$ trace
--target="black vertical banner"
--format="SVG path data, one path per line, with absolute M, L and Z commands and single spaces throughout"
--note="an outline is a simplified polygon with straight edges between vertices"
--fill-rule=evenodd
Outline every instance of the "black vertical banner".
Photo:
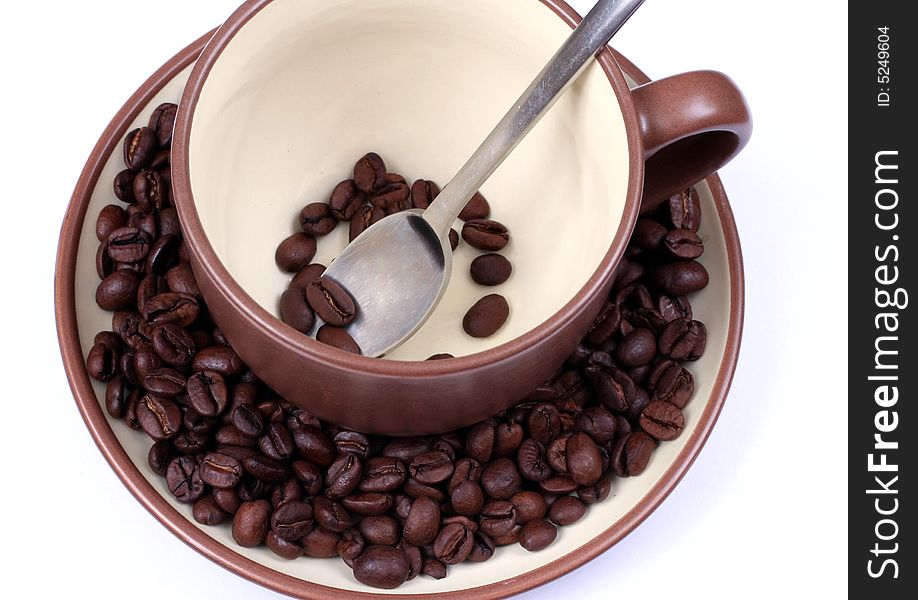
M 918 247 L 918 140 L 918 97 L 914 94 L 918 65 L 918 23 L 905 16 L 913 10 L 911 3 L 887 1 L 849 3 L 849 399 L 849 591 L 852 598 L 914 599 L 918 585 L 918 565 L 916 561 L 915 496 L 905 491 L 915 489 L 918 457 L 918 359 L 915 314 Z M 825 398 L 816 401 L 831 404 L 833 399 Z

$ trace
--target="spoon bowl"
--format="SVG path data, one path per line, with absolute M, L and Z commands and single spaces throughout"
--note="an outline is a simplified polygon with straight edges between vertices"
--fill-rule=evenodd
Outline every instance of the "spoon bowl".
M 365 231 L 330 264 L 324 275 L 334 280 L 350 292 L 358 308 L 357 316 L 348 326 L 348 332 L 358 344 L 365 356 L 381 357 L 417 331 L 435 309 L 446 290 L 452 270 L 452 251 L 448 239 L 439 237 L 422 216 L 423 211 L 411 210 L 386 217 Z M 316 334 L 322 323 L 318 318 L 312 336 Z

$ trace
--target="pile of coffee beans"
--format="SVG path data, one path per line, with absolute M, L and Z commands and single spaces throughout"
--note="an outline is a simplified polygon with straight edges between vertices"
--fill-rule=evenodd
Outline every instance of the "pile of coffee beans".
M 318 250 L 317 239 L 330 234 L 339 223 L 349 222 L 349 240 L 353 241 L 364 231 L 384 217 L 410 209 L 427 209 L 440 193 L 440 187 L 431 180 L 419 179 L 410 186 L 401 174 L 389 173 L 383 158 L 371 151 L 358 160 L 353 170 L 353 177 L 338 184 L 332 192 L 328 203 L 317 202 L 304 206 L 299 216 L 301 230 L 279 243 L 274 260 L 283 271 L 296 274 L 279 300 L 281 320 L 303 333 L 311 333 L 317 315 L 324 322 L 315 339 L 343 350 L 360 354 L 360 348 L 344 328 L 356 317 L 357 306 L 348 292 L 329 278 L 322 278 L 325 266 L 312 262 Z M 506 282 L 512 274 L 512 265 L 504 256 L 495 253 L 509 244 L 510 234 L 503 224 L 490 219 L 490 205 L 481 193 L 477 193 L 458 215 L 464 223 L 461 236 L 470 246 L 489 253 L 475 258 L 470 268 L 472 279 L 482 286 L 497 286 Z M 500 294 L 491 294 L 479 300 L 468 312 L 462 323 L 467 335 L 478 338 L 490 337 L 500 329 L 509 317 L 509 304 Z M 449 237 L 453 252 L 458 248 L 460 236 L 453 228 Z M 451 358 L 446 353 L 436 358 Z
M 419 575 L 443 579 L 454 564 L 489 560 L 500 546 L 518 543 L 530 552 L 545 548 L 559 536 L 558 528 L 578 522 L 593 504 L 607 499 L 617 478 L 641 475 L 659 442 L 678 438 L 686 424 L 683 409 L 694 394 L 694 379 L 682 363 L 698 359 L 705 352 L 705 325 L 693 319 L 688 295 L 705 287 L 708 273 L 696 259 L 704 247 L 697 233 L 701 216 L 697 194 L 692 189 L 671 199 L 656 212 L 641 219 L 619 269 L 611 295 L 589 332 L 556 374 L 517 405 L 471 427 L 441 435 L 413 438 L 370 436 L 325 423 L 278 397 L 243 363 L 211 319 L 192 274 L 168 191 L 168 121 L 175 106 L 158 108 L 150 126 L 128 134 L 124 157 L 129 169 L 116 178 L 116 194 L 128 206 L 107 205 L 98 216 L 98 305 L 113 312 L 111 331 L 99 332 L 85 362 L 90 377 L 105 383 L 106 412 L 152 438 L 147 462 L 179 502 L 190 504 L 196 521 L 213 526 L 228 524 L 237 543 L 247 548 L 263 545 L 284 559 L 341 557 L 362 584 L 392 589 Z M 387 177 L 372 169 L 355 172 L 355 181 L 365 186 L 370 177 Z M 311 221 L 318 231 L 334 225 L 319 218 Z M 340 309 L 346 302 L 325 288 Z M 316 281 L 315 270 L 301 279 Z

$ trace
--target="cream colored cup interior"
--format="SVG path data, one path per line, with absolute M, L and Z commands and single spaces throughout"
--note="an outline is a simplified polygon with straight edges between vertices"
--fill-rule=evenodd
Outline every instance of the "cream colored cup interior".
M 190 172 L 195 205 L 213 248 L 234 279 L 263 307 L 277 316 L 279 298 L 291 278 L 273 263 L 277 243 L 298 230 L 297 215 L 304 204 L 327 200 L 336 183 L 351 176 L 354 162 L 370 149 L 383 155 L 390 170 L 412 180 L 423 177 L 444 185 L 471 154 L 572 30 L 548 8 L 535 0 L 373 0 L 276 0 L 251 19 L 227 46 L 208 77 L 195 110 L 190 143 Z M 472 354 L 508 341 L 538 326 L 567 303 L 594 273 L 620 225 L 628 182 L 629 156 L 623 118 L 605 73 L 595 63 L 483 187 L 495 218 L 510 227 L 512 239 L 504 253 L 515 266 L 510 281 L 493 289 L 474 284 L 468 273 L 470 261 L 481 253 L 463 243 L 455 256 L 453 277 L 443 302 L 420 332 L 388 358 L 420 361 L 435 353 Z M 508 298 L 512 313 L 506 325 L 490 339 L 476 340 L 462 332 L 462 316 L 480 297 L 497 292 Z M 320 240 L 317 261 L 326 264 L 347 244 L 347 226 Z
M 516 578 L 526 578 L 528 573 L 579 549 L 632 511 L 673 466 L 691 436 L 697 433 L 705 407 L 714 401 L 716 378 L 726 355 L 731 298 L 728 251 L 715 200 L 706 183 L 698 185 L 703 211 L 701 236 L 705 241 L 705 253 L 700 259 L 711 275 L 711 284 L 704 290 L 690 297 L 695 317 L 706 324 L 708 332 L 707 350 L 702 360 L 686 365 L 695 378 L 696 392 L 693 401 L 686 408 L 686 429 L 676 441 L 660 444 L 646 471 L 638 477 L 614 480 L 612 495 L 608 500 L 590 507 L 585 517 L 574 525 L 560 529 L 557 541 L 544 551 L 531 554 L 517 545 L 502 548 L 487 563 L 450 566 L 449 577 L 439 581 L 422 576 L 393 591 L 373 590 L 358 583 L 343 561 L 307 559 L 285 561 L 264 548 L 241 548 L 233 541 L 229 525 L 210 527 L 197 524 L 192 517 L 191 506 L 177 502 L 168 490 L 164 479 L 154 474 L 146 462 L 151 441 L 144 433 L 129 429 L 122 421 L 106 416 L 119 444 L 131 461 L 159 494 L 169 502 L 189 523 L 233 552 L 287 575 L 328 586 L 382 595 L 392 593 L 428 594 L 466 589 Z M 120 140 L 107 160 L 90 199 L 80 237 L 75 276 L 75 309 L 83 356 L 87 356 L 97 332 L 111 329 L 112 314 L 99 308 L 93 299 L 99 279 L 95 267 L 95 254 L 99 243 L 95 235 L 96 216 L 105 205 L 115 202 L 111 189 L 111 181 L 123 167 Z M 124 132 L 146 125 L 155 106 L 162 102 L 178 102 L 190 71 L 190 67 L 166 85 L 137 116 Z M 665 543 L 665 535 L 657 526 L 656 531 L 637 540 L 628 540 L 617 551 L 628 553 L 652 552 L 655 544 Z M 94 382 L 93 386 L 104 415 L 105 384 Z M 215 566 L 207 577 L 230 577 Z M 644 527 L 654 528 L 652 517 Z M 608 576 L 614 580 L 614 568 Z

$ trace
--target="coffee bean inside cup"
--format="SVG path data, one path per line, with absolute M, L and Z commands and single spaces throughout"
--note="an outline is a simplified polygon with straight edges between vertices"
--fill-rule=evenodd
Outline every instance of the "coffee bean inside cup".
M 117 199 L 132 203 L 101 210 L 96 229 L 105 268 L 96 296 L 98 306 L 112 313 L 112 330 L 96 334 L 86 359 L 87 375 L 104 385 L 104 407 L 125 435 L 145 435 L 149 448 L 147 467 L 199 524 L 224 528 L 241 547 L 261 548 L 285 560 L 340 557 L 362 585 L 390 590 L 416 577 L 446 578 L 455 564 L 487 561 L 504 546 L 518 544 L 531 553 L 553 545 L 565 527 L 588 517 L 592 503 L 613 502 L 621 478 L 639 476 L 654 464 L 654 449 L 694 428 L 698 413 L 690 404 L 696 384 L 688 365 L 705 353 L 707 330 L 692 314 L 692 294 L 706 285 L 709 276 L 697 260 L 701 211 L 696 191 L 688 189 L 642 219 L 641 229 L 618 268 L 612 292 L 587 333 L 556 374 L 516 405 L 470 427 L 445 434 L 410 439 L 365 435 L 324 422 L 277 396 L 245 364 L 215 324 L 183 251 L 165 252 L 155 261 L 146 260 L 152 248 L 182 244 L 180 228 L 157 225 L 177 218 L 153 202 L 141 208 L 119 184 L 147 168 L 163 148 L 174 105 L 162 105 L 154 116 L 159 125 L 126 136 L 126 174 L 116 176 Z M 323 265 L 308 264 L 298 270 L 282 300 L 283 318 L 301 331 L 310 329 L 316 312 L 341 321 L 360 309 L 323 277 Z M 403 193 L 378 154 L 360 160 L 360 178 L 337 189 L 329 214 L 336 222 L 362 213 L 354 207 L 383 184 L 398 202 Z M 498 297 L 486 296 L 468 328 L 483 334 L 493 329 L 510 306 Z M 491 253 L 477 258 L 471 271 L 479 283 L 493 285 L 509 276 L 509 266 Z M 318 338 L 345 351 L 358 352 L 345 328 L 326 323 Z M 436 201 L 435 185 L 425 180 L 411 189 L 411 204 Z M 311 209 L 319 218 L 308 222 L 317 232 L 328 225 L 322 209 Z M 470 222 L 490 218 L 480 204 L 470 209 Z M 154 225 L 146 229 L 125 223 L 117 207 L 130 219 Z M 476 232 L 499 232 L 496 226 L 484 225 Z M 430 359 L 452 360 L 444 351 Z
M 296 274 L 280 297 L 279 312 L 282 321 L 304 334 L 310 334 L 317 317 L 326 324 L 316 334 L 316 340 L 345 351 L 360 354 L 360 348 L 347 332 L 347 327 L 357 316 L 359 308 L 348 291 L 330 279 L 318 281 L 309 274 L 321 266 L 309 263 L 315 256 L 320 238 L 326 236 L 339 224 L 348 223 L 350 242 L 383 217 L 408 209 L 426 209 L 435 201 L 441 189 L 434 181 L 418 178 L 409 188 L 405 176 L 387 171 L 386 163 L 379 154 L 370 151 L 356 162 L 352 177 L 337 184 L 331 192 L 328 203 L 314 202 L 304 207 L 298 215 L 302 230 L 293 233 L 279 244 L 274 260 L 281 270 Z M 480 192 L 474 195 L 458 216 L 465 224 L 462 228 L 462 236 L 474 249 L 492 251 L 474 258 L 470 266 L 470 276 L 475 283 L 489 287 L 500 286 L 510 278 L 513 268 L 509 260 L 498 252 L 509 242 L 509 231 L 501 223 L 489 220 L 492 207 Z M 501 329 L 511 313 L 503 296 L 492 294 L 481 299 L 471 307 L 461 329 L 473 338 L 488 338 Z M 109 208 L 97 229 L 105 232 L 118 222 L 117 207 Z M 448 239 L 454 252 L 460 245 L 460 233 L 451 228 Z

